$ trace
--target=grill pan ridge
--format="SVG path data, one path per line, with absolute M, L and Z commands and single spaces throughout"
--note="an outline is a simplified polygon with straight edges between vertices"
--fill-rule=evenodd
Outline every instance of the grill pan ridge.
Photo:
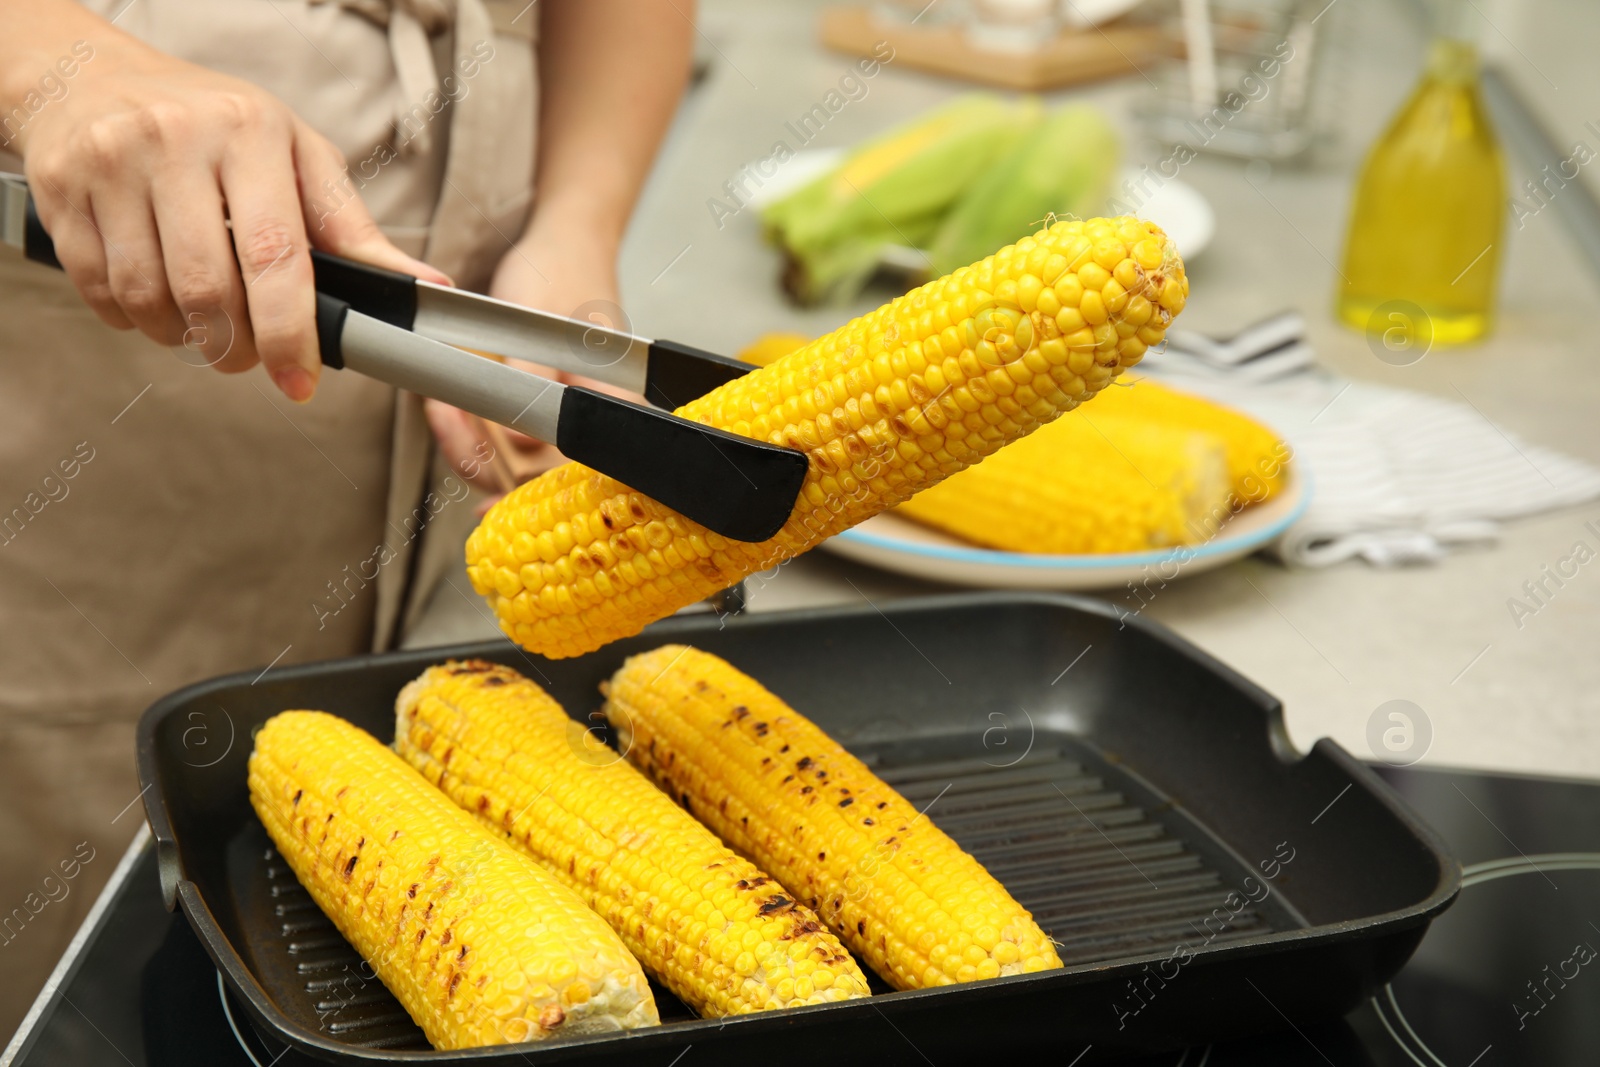
M 1459 868 L 1440 843 L 1371 772 L 1326 739 L 1302 757 L 1287 742 L 1277 701 L 1165 630 L 1084 599 L 1056 594 L 960 594 L 857 609 L 835 608 L 740 617 L 680 616 L 584 658 L 548 662 L 503 642 L 353 658 L 203 682 L 158 701 L 139 724 L 139 766 L 168 903 L 181 905 L 267 1051 L 292 1062 L 667 1063 L 693 1044 L 694 1064 L 811 1063 L 820 1048 L 841 1062 L 938 1060 L 1024 1048 L 1093 1062 L 1178 1048 L 1342 1014 L 1395 972 L 1459 888 Z M 443 658 L 477 655 L 516 667 L 542 683 L 578 719 L 598 707 L 597 686 L 629 654 L 677 640 L 726 656 L 830 732 L 985 865 L 1056 939 L 1064 970 L 899 994 L 874 980 L 873 999 L 717 1020 L 700 1020 L 656 985 L 663 1026 L 620 1034 L 449 1053 L 437 1052 L 295 880 L 249 808 L 244 769 L 254 728 L 281 709 L 311 706 L 345 716 L 387 742 L 399 686 Z

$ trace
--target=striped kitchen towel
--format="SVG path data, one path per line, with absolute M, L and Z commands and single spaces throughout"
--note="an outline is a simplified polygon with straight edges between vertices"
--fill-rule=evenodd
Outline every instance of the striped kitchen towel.
M 1249 374 L 1252 358 L 1200 360 L 1173 345 L 1150 367 L 1161 380 L 1245 411 L 1281 433 L 1293 447 L 1298 468 L 1309 475 L 1314 491 L 1308 510 L 1269 550 L 1288 563 L 1316 567 L 1358 557 L 1379 566 L 1434 562 L 1458 545 L 1495 541 L 1502 521 L 1600 498 L 1600 468 L 1522 439 L 1490 422 L 1466 397 L 1446 398 L 1365 382 L 1342 379 L 1307 362 L 1285 373 Z M 1305 341 L 1267 331 L 1281 351 Z

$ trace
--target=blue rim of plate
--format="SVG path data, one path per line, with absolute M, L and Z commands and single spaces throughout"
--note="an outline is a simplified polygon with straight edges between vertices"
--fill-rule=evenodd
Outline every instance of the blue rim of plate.
M 1186 559 L 1198 559 L 1229 552 L 1249 551 L 1264 545 L 1280 535 L 1305 514 L 1312 496 L 1313 484 L 1308 472 L 1296 469 L 1295 478 L 1300 485 L 1299 498 L 1289 511 L 1268 525 L 1233 537 L 1222 537 L 1197 546 L 1177 546 L 1173 548 L 1130 553 L 1095 555 L 1043 555 L 925 544 L 876 535 L 856 528 L 840 532 L 835 538 L 875 548 L 935 559 L 965 563 L 1026 568 L 1095 569 L 1163 563 L 1180 556 Z

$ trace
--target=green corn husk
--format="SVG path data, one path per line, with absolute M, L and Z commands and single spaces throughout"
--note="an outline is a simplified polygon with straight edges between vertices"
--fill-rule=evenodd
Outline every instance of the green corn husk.
M 1010 153 L 972 182 L 945 218 L 929 249 L 935 277 L 966 265 L 1038 229 L 1048 215 L 1086 217 L 1096 214 L 1103 206 L 1120 161 L 1120 139 L 1099 110 L 1087 105 L 1066 105 L 1051 113 L 1030 135 L 1017 143 Z
M 841 241 L 814 249 L 803 257 L 792 253 L 786 256 L 783 284 L 786 291 L 803 305 L 848 299 L 861 291 L 881 265 L 884 248 L 891 245 L 903 245 L 918 249 L 925 247 L 940 225 L 943 215 L 935 213 L 912 219 L 906 219 L 893 226 L 881 219 L 865 223 Z
M 895 244 L 925 245 L 945 214 L 974 180 L 1042 121 L 1041 109 L 1034 100 L 1013 103 L 977 93 L 959 99 L 856 149 L 835 169 L 766 208 L 762 216 L 769 233 L 788 255 L 785 284 L 802 303 L 846 298 L 858 292 L 872 273 L 884 246 Z

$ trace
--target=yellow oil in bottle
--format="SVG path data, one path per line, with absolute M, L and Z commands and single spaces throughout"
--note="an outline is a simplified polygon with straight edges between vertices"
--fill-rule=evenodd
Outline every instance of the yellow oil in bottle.
M 1434 41 L 1423 81 L 1370 152 L 1360 177 L 1351 218 L 1337 305 L 1339 317 L 1350 326 L 1378 334 L 1391 329 L 1395 316 L 1378 312 L 1395 300 L 1414 304 L 1422 312 L 1434 343 L 1458 343 L 1478 338 L 1491 328 L 1506 191 L 1503 159 L 1477 87 L 1478 60 L 1472 44 L 1444 36 Z

